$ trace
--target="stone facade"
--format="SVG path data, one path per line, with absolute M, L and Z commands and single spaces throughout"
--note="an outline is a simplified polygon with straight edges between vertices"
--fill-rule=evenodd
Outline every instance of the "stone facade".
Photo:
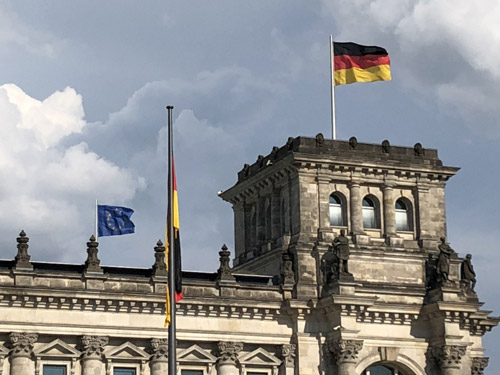
M 177 306 L 177 360 L 180 374 L 221 375 L 313 375 L 375 375 L 382 367 L 396 375 L 481 375 L 489 360 L 483 356 L 482 336 L 500 321 L 482 309 L 474 289 L 460 282 L 460 267 L 463 261 L 446 242 L 445 182 L 459 169 L 443 166 L 435 151 L 417 144 L 411 148 L 391 146 L 387 140 L 380 145 L 326 140 L 320 136 L 313 138 L 290 138 L 286 144 L 241 170 L 237 184 L 220 195 L 233 206 L 235 221 L 235 249 L 234 268 L 229 265 L 230 252 L 224 244 L 220 252 L 220 267 L 215 273 L 183 272 L 184 299 Z M 158 241 L 151 256 L 154 264 L 150 269 L 120 268 L 101 265 L 98 258 L 98 243 L 92 237 L 87 244 L 88 261 L 81 265 L 30 262 L 28 235 L 21 231 L 14 261 L 0 261 L 0 375 L 42 375 L 51 366 L 61 366 L 71 375 L 111 375 L 120 369 L 139 375 L 165 375 L 168 362 L 167 331 L 164 327 L 166 279 L 164 245 Z

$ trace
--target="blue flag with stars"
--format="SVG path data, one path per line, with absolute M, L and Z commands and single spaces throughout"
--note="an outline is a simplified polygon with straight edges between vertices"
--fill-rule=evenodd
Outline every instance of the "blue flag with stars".
M 108 236 L 128 234 L 135 232 L 135 225 L 130 219 L 130 218 L 134 212 L 132 209 L 118 206 L 98 205 L 98 236 Z

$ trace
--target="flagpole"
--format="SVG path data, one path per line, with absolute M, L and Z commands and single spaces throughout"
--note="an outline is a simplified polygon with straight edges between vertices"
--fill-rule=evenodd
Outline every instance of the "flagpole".
M 331 79 L 330 83 L 331 91 L 331 111 L 332 133 L 332 139 L 335 140 L 336 138 L 336 130 L 335 109 L 335 94 L 334 89 L 335 85 L 334 78 L 334 70 L 335 68 L 334 63 L 333 40 L 333 35 L 330 35 L 330 71 Z
M 174 215 L 173 192 L 173 131 L 172 116 L 173 106 L 167 106 L 168 116 L 168 194 L 169 210 L 168 214 L 170 218 L 168 229 L 168 244 L 169 248 L 168 257 L 168 290 L 170 301 L 170 323 L 168 329 L 168 375 L 177 375 L 176 356 L 176 312 L 175 289 L 175 268 L 174 233 Z
M 97 242 L 98 240 L 98 200 L 96 200 L 95 207 L 95 226 L 94 231 L 95 229 L 94 236 Z

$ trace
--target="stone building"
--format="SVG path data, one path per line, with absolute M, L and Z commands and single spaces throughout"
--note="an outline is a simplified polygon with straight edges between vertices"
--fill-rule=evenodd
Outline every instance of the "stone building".
M 215 273 L 183 272 L 184 298 L 178 305 L 177 359 L 180 375 L 304 375 L 321 374 L 344 375 L 481 375 L 489 360 L 483 356 L 482 336 L 500 321 L 483 310 L 474 289 L 475 277 L 470 258 L 459 257 L 446 241 L 445 184 L 459 169 L 443 165 L 435 150 L 422 148 L 418 143 L 412 148 L 391 146 L 386 140 L 381 145 L 328 140 L 320 134 L 314 138 L 290 138 L 286 144 L 239 171 L 237 184 L 220 194 L 234 209 L 235 243 L 233 267 L 229 267 L 230 252 L 224 245 L 220 252 L 220 269 Z M 92 237 L 87 244 L 88 259 L 84 265 L 30 262 L 27 235 L 20 232 L 15 259 L 0 262 L 0 375 L 154 375 L 167 374 L 167 332 L 163 327 L 166 278 L 164 246 L 160 241 L 154 249 L 154 265 L 149 269 L 100 266 L 97 242 Z

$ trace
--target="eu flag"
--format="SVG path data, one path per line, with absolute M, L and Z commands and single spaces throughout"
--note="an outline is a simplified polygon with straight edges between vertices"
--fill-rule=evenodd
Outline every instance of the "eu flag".
M 135 232 L 135 225 L 130 219 L 130 218 L 134 212 L 132 209 L 118 206 L 98 205 L 98 236 L 108 236 L 128 234 Z

